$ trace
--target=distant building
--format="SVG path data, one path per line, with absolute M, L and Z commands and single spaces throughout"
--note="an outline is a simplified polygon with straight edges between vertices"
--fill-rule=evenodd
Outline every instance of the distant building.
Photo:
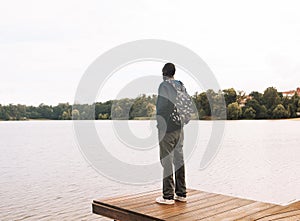
M 300 88 L 295 89 L 297 90 L 292 90 L 284 92 L 282 92 L 282 95 L 285 97 L 290 97 L 294 96 L 294 95 L 296 92 L 299 97 L 300 95 Z
M 252 96 L 248 95 L 244 96 L 246 97 L 241 98 L 238 102 L 240 107 L 244 107 L 247 102 L 247 101 L 252 100 Z

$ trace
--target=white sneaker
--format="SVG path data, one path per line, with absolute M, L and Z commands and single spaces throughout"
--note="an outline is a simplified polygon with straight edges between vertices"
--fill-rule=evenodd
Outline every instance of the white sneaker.
M 174 199 L 174 200 L 182 202 L 187 202 L 187 198 L 186 197 L 182 197 L 175 194 Z
M 164 199 L 161 195 L 161 197 L 156 198 L 156 202 L 160 204 L 165 204 L 170 205 L 175 203 L 176 202 L 172 199 L 168 200 L 170 199 Z

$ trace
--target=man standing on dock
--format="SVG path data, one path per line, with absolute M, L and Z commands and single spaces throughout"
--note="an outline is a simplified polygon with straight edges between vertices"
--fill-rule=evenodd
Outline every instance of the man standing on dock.
M 183 153 L 183 141 L 184 137 L 182 120 L 177 120 L 181 118 L 175 105 L 178 100 L 178 90 L 186 91 L 181 81 L 174 80 L 175 69 L 175 65 L 171 63 L 166 63 L 162 69 L 163 77 L 163 82 L 159 85 L 158 96 L 156 105 L 157 113 L 157 125 L 159 137 L 160 155 L 160 159 L 163 170 L 163 196 L 157 198 L 155 202 L 162 204 L 174 204 L 174 199 L 182 202 L 186 202 L 186 192 L 185 173 Z M 175 188 L 174 188 L 173 171 L 173 163 L 175 168 Z M 175 189 L 175 197 L 174 194 L 174 190 Z

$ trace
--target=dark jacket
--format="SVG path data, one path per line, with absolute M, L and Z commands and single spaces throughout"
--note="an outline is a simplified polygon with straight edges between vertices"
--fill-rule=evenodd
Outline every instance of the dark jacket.
M 171 132 L 176 130 L 181 129 L 181 126 L 176 124 L 170 119 L 170 115 L 173 111 L 174 109 L 174 105 L 177 94 L 177 93 L 174 87 L 169 83 L 165 81 L 163 81 L 160 85 L 158 91 L 158 96 L 156 104 L 157 125 L 158 130 L 165 130 L 166 128 L 166 132 Z M 180 81 L 175 81 L 179 83 L 180 85 Z

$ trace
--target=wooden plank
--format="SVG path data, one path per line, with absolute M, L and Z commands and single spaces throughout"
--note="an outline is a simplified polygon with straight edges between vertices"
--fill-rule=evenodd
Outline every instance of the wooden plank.
M 204 192 L 200 192 L 196 191 L 189 194 L 187 199 L 189 204 L 196 200 L 200 200 L 200 199 L 209 197 L 215 195 L 213 194 Z M 139 209 L 137 208 L 142 207 L 144 211 L 147 207 L 151 207 L 159 205 L 161 205 L 155 202 L 155 198 L 151 198 L 153 199 L 148 199 L 148 203 L 148 204 L 140 206 L 141 205 L 133 205 L 126 208 L 131 209 Z M 187 204 L 185 203 L 180 203 L 175 205 L 177 206 L 182 205 L 182 206 Z M 162 205 L 166 207 L 167 209 L 166 205 Z M 151 203 L 149 203 L 150 200 Z M 170 207 L 173 208 L 173 207 L 174 206 Z M 176 203 L 176 201 L 174 202 Z
M 164 221 L 162 220 L 154 217 L 150 217 L 143 214 L 138 214 L 131 211 L 127 211 L 121 208 L 115 208 L 101 204 L 93 203 L 92 205 L 92 209 L 93 213 L 97 214 L 110 218 L 117 220 L 124 221 L 142 221 L 140 220 L 147 221 Z
M 289 205 L 288 206 L 288 207 L 298 209 L 300 209 L 300 201 L 298 202 L 293 203 Z
M 266 221 L 282 219 L 288 219 L 293 220 L 292 217 L 295 217 L 300 216 L 300 210 L 294 209 L 296 210 L 285 212 L 280 212 L 276 214 L 269 215 L 255 220 L 262 221 Z
M 131 194 L 120 196 L 115 196 L 107 198 L 99 199 L 94 200 L 94 202 L 102 202 L 104 201 L 108 203 L 112 203 L 124 200 L 132 199 L 135 198 L 150 195 L 148 194 L 158 193 L 161 191 L 157 190 L 150 190 L 150 191 L 139 193 Z
M 178 216 L 174 216 L 169 219 L 171 220 L 176 220 L 177 218 L 181 220 L 200 220 L 202 219 L 207 220 L 207 218 L 212 216 L 216 214 L 222 213 L 229 210 L 233 208 L 240 207 L 252 203 L 247 200 L 242 200 L 234 198 L 228 200 L 227 201 L 225 197 L 223 201 L 216 202 L 212 201 L 211 202 L 210 204 L 201 205 L 200 204 L 198 208 L 193 208 L 195 209 L 191 211 L 187 211 L 187 213 L 184 213 Z
M 175 205 L 168 206 L 164 205 L 161 205 L 156 203 L 142 208 L 141 209 L 152 216 L 158 216 L 162 214 L 160 213 L 171 213 L 172 211 L 176 211 L 178 214 L 178 211 L 183 210 L 184 210 L 186 206 L 191 207 L 195 202 L 196 201 L 200 201 L 204 199 L 206 199 L 210 197 L 214 197 L 216 195 L 207 193 L 201 192 L 197 194 L 195 194 L 193 195 L 188 197 L 188 203 L 178 202 L 175 201 Z M 140 209 L 140 208 L 136 208 L 136 209 Z
M 228 210 L 221 213 L 217 214 L 205 219 L 205 220 L 209 221 L 210 220 L 236 220 L 240 219 L 240 218 L 254 213 L 262 210 L 267 209 L 273 206 L 274 205 L 260 202 L 253 202 L 253 203 L 242 205 L 238 205 L 234 208 Z
M 296 216 L 291 216 L 287 218 L 288 217 L 277 219 L 275 220 L 278 221 L 299 221 L 300 219 L 300 215 L 294 215 Z
M 161 191 L 156 190 L 154 191 L 150 191 L 146 193 L 137 194 L 126 196 L 110 198 L 111 199 L 105 199 L 95 200 L 93 201 L 97 203 L 102 202 L 109 204 L 116 204 L 121 207 L 131 205 L 138 204 L 142 202 L 145 202 L 149 204 L 150 201 L 147 200 L 153 200 L 151 201 L 155 202 L 156 197 L 161 196 Z M 189 189 L 187 191 L 189 195 L 195 192 L 195 193 L 199 192 L 197 190 Z
M 259 211 L 252 214 L 247 215 L 238 219 L 238 220 L 243 221 L 252 221 L 268 215 L 273 214 L 282 210 L 285 208 L 284 206 L 274 205 L 272 207 L 262 210 Z
M 220 195 L 217 195 L 210 197 L 199 200 L 198 200 L 190 205 L 188 203 L 185 208 L 178 210 L 177 211 L 175 207 L 174 210 L 173 210 L 165 214 L 157 214 L 158 216 L 162 218 L 171 219 L 179 217 L 181 219 L 185 218 L 186 217 L 192 217 L 199 213 L 198 212 L 198 211 L 205 208 L 221 203 L 226 202 L 232 200 Z M 151 214 L 152 216 L 157 215 L 155 214 Z
M 102 203 L 111 204 L 115 205 L 115 206 L 127 208 L 127 207 L 135 205 L 140 205 L 144 203 L 148 204 L 149 206 L 149 203 L 154 203 L 156 198 L 157 197 L 161 195 L 158 193 L 155 193 L 145 196 L 138 197 L 126 200 L 114 201 L 116 202 L 112 203 L 109 201 L 101 201 Z M 151 201 L 148 200 L 151 199 Z
M 159 193 L 159 194 L 151 196 L 147 196 L 139 199 L 137 199 L 133 202 L 130 203 L 128 202 L 121 206 L 127 207 L 125 208 L 129 209 L 133 209 L 141 207 L 144 207 L 150 205 L 157 205 L 156 201 L 155 201 L 157 197 L 161 196 L 161 193 Z M 188 190 L 188 197 L 189 197 L 195 194 L 209 194 L 204 192 L 193 190 Z
M 106 199 L 102 200 L 94 200 L 94 202 L 98 203 L 112 204 L 114 205 L 120 207 L 128 209 L 132 209 L 137 207 L 141 207 L 158 204 L 156 202 L 155 204 L 155 199 L 159 196 L 161 196 L 161 193 L 157 191 L 155 192 L 144 195 L 135 195 L 129 199 L 124 199 L 120 200 L 116 199 L 111 203 L 111 200 L 107 201 Z M 193 190 L 189 190 L 189 195 L 194 195 L 192 194 L 197 193 L 200 191 Z

